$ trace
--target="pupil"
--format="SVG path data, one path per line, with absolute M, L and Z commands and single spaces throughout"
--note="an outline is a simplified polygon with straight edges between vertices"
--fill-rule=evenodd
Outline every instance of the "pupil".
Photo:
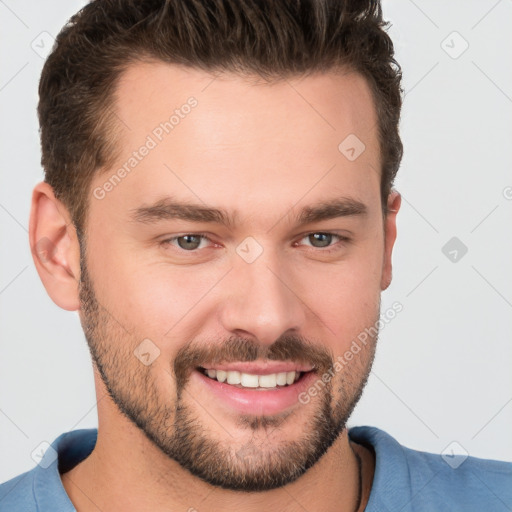
M 194 249 L 198 247 L 200 243 L 199 237 L 196 235 L 185 235 L 183 236 L 178 238 L 178 242 L 179 246 L 183 249 Z M 182 241 L 185 240 L 184 244 Z
M 325 233 L 315 233 L 311 235 L 310 236 L 310 240 L 312 243 L 313 239 L 317 242 L 320 242 L 320 245 L 316 245 L 316 247 L 325 247 L 329 245 L 332 239 L 332 235 Z

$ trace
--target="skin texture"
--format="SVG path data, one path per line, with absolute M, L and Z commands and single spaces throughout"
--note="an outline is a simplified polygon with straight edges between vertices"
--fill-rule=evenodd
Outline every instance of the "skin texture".
M 121 153 L 118 166 L 94 177 L 81 263 L 79 242 L 68 212 L 47 183 L 38 184 L 33 191 L 30 234 L 35 264 L 49 295 L 59 307 L 79 313 L 94 362 L 99 424 L 97 445 L 87 459 L 62 476 L 64 486 L 77 510 L 219 510 L 354 511 L 357 502 L 358 474 L 354 450 L 363 460 L 363 510 L 369 496 L 375 461 L 370 451 L 349 441 L 344 426 L 362 392 L 372 364 L 377 338 L 373 338 L 306 404 L 297 402 L 280 414 L 268 415 L 256 407 L 253 414 L 241 414 L 211 393 L 194 369 L 194 356 L 207 361 L 282 360 L 316 364 L 318 378 L 349 349 L 352 341 L 379 319 L 380 294 L 391 282 L 391 258 L 401 197 L 393 190 L 388 199 L 389 214 L 383 217 L 380 195 L 380 162 L 376 115 L 369 87 L 361 75 L 328 73 L 269 84 L 227 74 L 214 77 L 204 72 L 161 63 L 137 63 L 128 68 L 118 84 L 115 111 L 120 120 Z M 173 219 L 150 223 L 133 222 L 132 210 L 155 202 L 166 196 L 236 213 L 233 225 Z M 132 155 L 155 129 L 192 96 L 198 102 L 126 176 L 101 197 L 93 195 Z M 295 218 L 302 207 L 337 198 L 351 198 L 366 205 L 366 213 L 298 225 Z M 366 149 L 352 162 L 337 147 L 349 134 L 356 134 Z M 249 264 L 236 249 L 250 236 L 263 252 Z M 160 352 L 148 366 L 133 354 L 144 339 Z M 184 234 L 206 235 L 192 252 L 185 243 L 162 241 Z M 324 247 L 309 234 L 327 232 L 350 238 L 348 242 L 335 237 Z M 43 239 L 47 250 L 39 251 Z

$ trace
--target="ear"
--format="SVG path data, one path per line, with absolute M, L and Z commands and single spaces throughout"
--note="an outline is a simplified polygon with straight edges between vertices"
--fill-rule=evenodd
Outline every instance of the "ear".
M 52 187 L 47 183 L 41 182 L 33 189 L 29 227 L 29 239 L 32 254 L 37 271 L 48 294 L 55 304 L 65 310 L 74 311 L 79 309 L 80 304 L 79 300 L 78 287 L 80 276 L 80 255 L 78 239 L 67 208 L 55 197 Z
M 383 266 L 381 282 L 381 289 L 384 290 L 388 288 L 392 279 L 392 252 L 397 233 L 396 224 L 396 217 L 401 205 L 401 195 L 396 190 L 392 190 L 388 197 L 387 208 L 387 213 L 384 220 L 385 242 Z

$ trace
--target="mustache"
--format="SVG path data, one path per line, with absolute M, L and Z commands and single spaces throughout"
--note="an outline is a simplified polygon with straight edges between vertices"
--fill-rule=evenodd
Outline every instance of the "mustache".
M 271 345 L 261 345 L 256 340 L 239 337 L 231 337 L 219 344 L 190 342 L 179 350 L 173 363 L 173 367 L 178 389 L 182 388 L 186 383 L 192 371 L 199 367 L 207 365 L 213 366 L 217 363 L 250 362 L 258 360 L 290 361 L 314 366 L 314 370 L 323 374 L 334 364 L 334 355 L 325 347 L 301 336 L 285 335 L 277 340 Z

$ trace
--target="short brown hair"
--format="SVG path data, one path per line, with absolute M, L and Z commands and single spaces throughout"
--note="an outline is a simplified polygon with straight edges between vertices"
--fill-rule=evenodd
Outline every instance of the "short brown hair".
M 120 75 L 130 63 L 142 60 L 156 60 L 184 65 L 210 72 L 226 71 L 246 75 L 258 75 L 269 81 L 339 69 L 355 71 L 367 79 L 372 92 L 378 117 L 381 154 L 381 196 L 384 211 L 403 153 L 398 127 L 402 102 L 401 69 L 395 60 L 392 41 L 386 32 L 379 0 L 95 0 L 83 8 L 69 20 L 57 37 L 55 45 L 44 66 L 39 86 L 38 115 L 41 129 L 42 165 L 45 170 L 45 181 L 51 185 L 57 198 L 65 204 L 79 233 L 85 228 L 90 186 L 95 173 L 114 165 L 119 147 L 115 136 L 119 121 L 112 109 L 115 89 Z

